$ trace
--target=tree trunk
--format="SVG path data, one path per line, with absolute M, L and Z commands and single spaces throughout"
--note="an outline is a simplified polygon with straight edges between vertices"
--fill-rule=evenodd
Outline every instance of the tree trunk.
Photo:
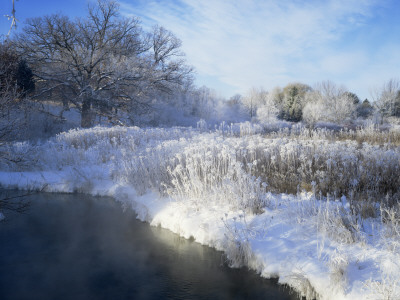
M 87 98 L 82 101 L 81 118 L 81 127 L 84 128 L 88 128 L 93 126 L 93 114 L 91 110 L 91 99 L 89 98 Z

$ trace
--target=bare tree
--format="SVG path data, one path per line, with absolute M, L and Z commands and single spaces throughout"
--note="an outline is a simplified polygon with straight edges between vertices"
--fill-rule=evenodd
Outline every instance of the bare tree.
M 161 27 L 156 27 L 153 33 L 147 34 L 142 31 L 138 19 L 120 17 L 118 11 L 118 4 L 114 1 L 99 0 L 96 5 L 89 5 L 87 18 L 71 21 L 68 17 L 60 15 L 54 15 L 30 19 L 22 34 L 18 35 L 16 41 L 19 48 L 32 66 L 38 82 L 38 97 L 48 96 L 52 92 L 57 92 L 68 96 L 68 101 L 77 107 L 81 113 L 81 127 L 89 127 L 93 125 L 95 114 L 101 114 L 113 118 L 117 118 L 118 110 L 135 111 L 148 107 L 151 99 L 150 94 L 156 90 L 161 91 L 168 91 L 172 89 L 171 85 L 180 83 L 188 77 L 192 70 L 185 65 L 182 59 L 175 59 L 179 54 L 180 42 L 168 31 Z

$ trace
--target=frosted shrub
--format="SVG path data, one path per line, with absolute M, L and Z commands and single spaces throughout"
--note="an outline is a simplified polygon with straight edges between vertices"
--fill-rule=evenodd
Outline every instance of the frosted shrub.
M 260 180 L 245 172 L 240 162 L 236 161 L 236 154 L 234 150 L 230 149 L 225 145 L 221 145 L 217 142 L 212 142 L 208 141 L 208 143 L 195 144 L 188 147 L 180 154 L 176 156 L 176 166 L 169 169 L 171 180 L 167 193 L 181 199 L 189 199 L 199 204 L 215 205 L 220 204 L 226 204 L 236 209 L 242 209 L 253 212 L 259 212 L 266 204 L 266 185 Z
M 165 184 L 171 180 L 168 170 L 176 165 L 176 151 L 185 145 L 185 141 L 174 141 L 164 141 L 158 145 L 151 148 L 145 148 L 140 150 L 135 153 L 125 153 L 126 159 L 120 160 L 113 171 L 114 178 L 130 184 L 132 185 L 139 194 L 143 194 L 150 189 L 157 191 L 161 195 L 166 196 Z

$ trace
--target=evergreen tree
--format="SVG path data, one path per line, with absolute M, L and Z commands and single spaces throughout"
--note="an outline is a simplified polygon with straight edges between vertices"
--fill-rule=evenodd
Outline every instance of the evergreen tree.
M 280 93 L 276 98 L 278 103 L 279 111 L 278 117 L 285 120 L 290 121 L 297 122 L 302 120 L 302 111 L 305 104 L 304 102 L 305 96 L 307 92 L 311 91 L 311 88 L 307 85 L 299 83 L 291 83 L 286 86 Z

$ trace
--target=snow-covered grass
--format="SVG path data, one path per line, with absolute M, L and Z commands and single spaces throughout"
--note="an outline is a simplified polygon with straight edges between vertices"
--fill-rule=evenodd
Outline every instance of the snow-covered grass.
M 211 131 L 205 122 L 199 122 L 198 128 L 142 129 L 135 127 L 93 128 L 62 133 L 41 144 L 17 143 L 2 146 L 9 159 L 1 164 L 0 183 L 3 188 L 38 189 L 54 192 L 79 192 L 113 196 L 127 208 L 133 208 L 141 219 L 153 225 L 167 228 L 187 238 L 192 237 L 199 242 L 225 251 L 228 263 L 234 267 L 245 265 L 256 270 L 264 277 L 279 276 L 279 282 L 288 284 L 307 298 L 336 299 L 398 299 L 400 291 L 400 266 L 394 262 L 400 261 L 400 207 L 398 203 L 400 180 L 400 151 L 392 139 L 397 139 L 398 132 L 381 132 L 372 127 L 356 131 L 336 132 L 320 129 L 312 131 L 302 127 L 293 127 L 266 133 L 262 127 L 250 123 L 229 125 L 223 124 Z

